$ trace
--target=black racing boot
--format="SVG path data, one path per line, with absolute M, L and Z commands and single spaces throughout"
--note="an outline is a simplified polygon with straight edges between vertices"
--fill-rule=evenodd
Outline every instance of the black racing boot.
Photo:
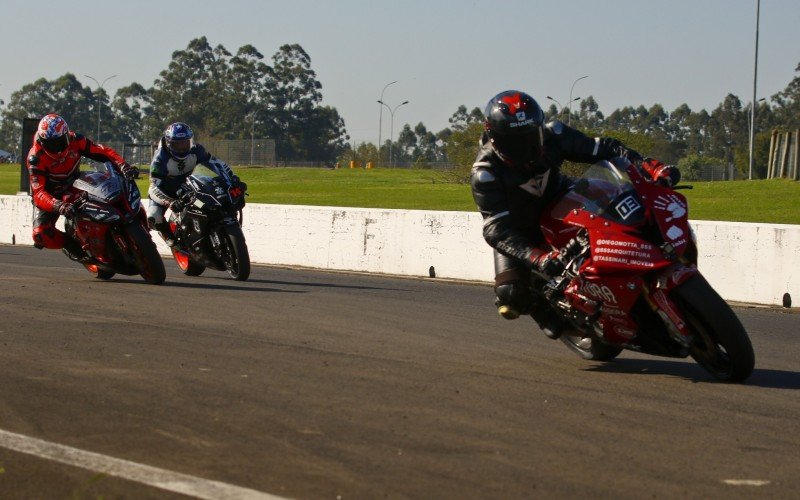
M 563 330 L 563 323 L 561 320 L 549 305 L 542 301 L 536 301 L 530 314 L 544 334 L 549 338 L 554 340 L 559 338 Z
M 161 236 L 168 247 L 173 248 L 176 242 L 175 236 L 170 227 L 168 221 L 152 224 L 153 229 L 157 230 Z
M 62 250 L 64 254 L 68 256 L 72 260 L 78 262 L 82 262 L 88 258 L 88 256 L 79 243 L 68 235 L 65 239 L 64 244 Z

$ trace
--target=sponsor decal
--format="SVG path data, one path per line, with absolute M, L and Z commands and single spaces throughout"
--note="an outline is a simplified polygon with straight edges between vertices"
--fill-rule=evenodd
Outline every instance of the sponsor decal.
M 632 214 L 641 208 L 641 206 L 634 196 L 628 196 L 618 204 L 617 204 L 615 208 L 622 218 L 625 220 Z
M 653 204 L 655 209 L 666 212 L 670 212 L 671 216 L 666 218 L 664 222 L 669 222 L 675 219 L 681 218 L 687 214 L 686 204 L 677 196 L 672 194 L 670 195 L 659 195 Z
M 600 285 L 593 283 L 585 282 L 579 287 L 579 291 L 593 298 L 599 299 L 604 302 L 615 304 L 617 303 L 617 298 L 611 289 L 605 285 Z
M 527 182 L 521 185 L 519 187 L 535 196 L 541 197 L 546 189 L 550 173 L 550 169 L 543 174 L 539 175 L 532 178 Z
M 514 128 L 531 124 L 535 121 L 532 119 L 528 119 L 526 120 L 509 123 L 509 128 Z
M 517 121 L 523 121 L 526 119 L 526 115 L 524 111 L 519 111 L 521 112 L 517 112 L 516 115 Z
M 628 339 L 632 339 L 637 336 L 635 331 L 625 326 L 619 325 L 615 325 L 613 329 L 616 334 Z
M 679 238 L 684 234 L 682 230 L 676 226 L 672 226 L 666 231 L 666 236 L 672 240 L 675 240 Z

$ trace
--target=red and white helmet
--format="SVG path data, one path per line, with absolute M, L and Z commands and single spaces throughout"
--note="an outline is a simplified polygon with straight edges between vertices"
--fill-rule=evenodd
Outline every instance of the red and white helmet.
M 65 156 L 67 147 L 69 144 L 69 128 L 65 120 L 57 114 L 52 113 L 45 116 L 40 120 L 36 136 L 36 140 L 43 148 L 48 155 L 58 157 Z

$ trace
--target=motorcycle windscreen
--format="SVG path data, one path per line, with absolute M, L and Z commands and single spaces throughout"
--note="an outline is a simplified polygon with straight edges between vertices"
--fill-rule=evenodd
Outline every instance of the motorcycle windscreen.
M 86 172 L 81 174 L 79 178 L 73 184 L 74 187 L 84 191 L 92 197 L 98 200 L 112 202 L 120 195 L 122 188 L 118 179 L 105 173 L 97 172 Z
M 645 210 L 637 193 L 629 183 L 620 184 L 597 178 L 590 179 L 582 178 L 577 180 L 572 189 L 563 196 L 554 206 L 551 211 L 551 217 L 562 220 L 575 210 L 582 210 L 594 215 L 602 217 L 623 225 L 636 226 L 643 224 L 646 219 Z

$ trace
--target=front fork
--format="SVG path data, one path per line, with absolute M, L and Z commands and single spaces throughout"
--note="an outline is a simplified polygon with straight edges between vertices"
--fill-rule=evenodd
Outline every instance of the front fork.
M 645 284 L 643 288 L 643 294 L 651 308 L 663 321 L 671 337 L 684 347 L 688 348 L 692 342 L 692 336 L 687 327 L 680 310 L 674 302 L 669 297 L 669 292 L 699 272 L 695 265 L 676 264 L 665 269 L 655 281 L 654 286 Z

